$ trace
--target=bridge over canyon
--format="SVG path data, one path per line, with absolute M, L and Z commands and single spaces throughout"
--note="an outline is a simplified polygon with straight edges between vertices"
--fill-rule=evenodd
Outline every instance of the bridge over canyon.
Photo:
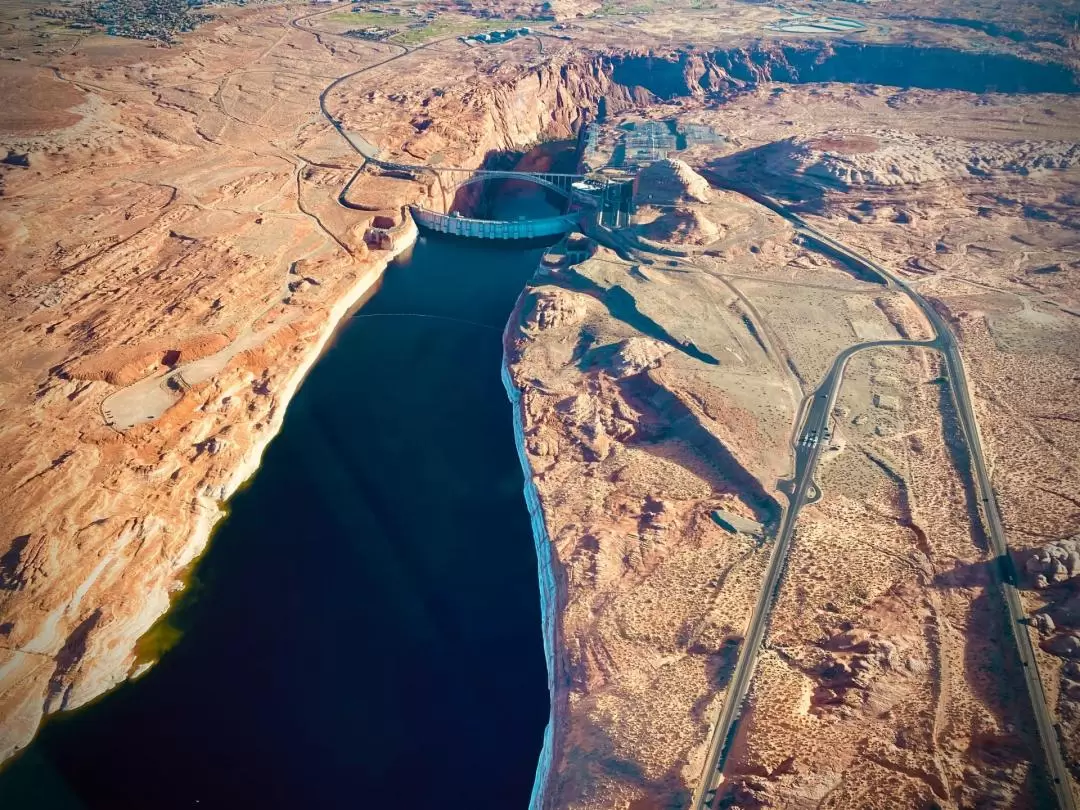
M 601 176 L 587 176 L 582 174 L 454 167 L 401 163 L 382 159 L 375 155 L 366 155 L 367 163 L 392 174 L 406 174 L 413 178 L 425 175 L 434 176 L 439 186 L 444 209 L 449 208 L 458 191 L 468 186 L 491 180 L 505 180 L 529 182 L 565 197 L 567 212 L 554 217 L 508 220 L 477 219 L 438 211 L 417 205 L 410 205 L 410 212 L 418 225 L 437 232 L 472 238 L 509 240 L 549 237 L 574 230 L 583 216 L 600 214 L 613 207 L 611 190 L 619 188 L 623 183 Z M 340 197 L 341 204 L 352 207 L 346 199 L 348 184 Z M 626 194 L 620 193 L 616 197 L 621 201 Z M 568 210 L 576 204 L 579 210 Z

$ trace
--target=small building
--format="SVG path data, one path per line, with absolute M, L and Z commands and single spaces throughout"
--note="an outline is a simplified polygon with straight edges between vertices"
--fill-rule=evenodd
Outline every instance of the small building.
M 382 41 L 393 35 L 394 31 L 375 26 L 356 29 L 352 29 L 345 32 L 344 36 L 373 41 Z

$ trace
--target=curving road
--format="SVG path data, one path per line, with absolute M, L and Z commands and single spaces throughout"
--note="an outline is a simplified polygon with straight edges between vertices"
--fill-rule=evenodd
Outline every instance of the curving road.
M 780 487 L 788 497 L 764 579 L 724 701 L 721 713 L 714 728 L 701 784 L 693 806 L 695 810 L 703 810 L 713 805 L 720 782 L 724 755 L 733 736 L 768 624 L 768 619 L 781 585 L 798 515 L 803 506 L 820 499 L 820 490 L 812 478 L 823 447 L 827 446 L 830 417 L 847 363 L 857 352 L 882 347 L 918 347 L 940 350 L 939 341 L 879 340 L 859 344 L 845 349 L 834 360 L 827 375 L 814 394 L 803 403 L 805 416 L 795 447 L 795 475 Z
M 812 478 L 828 430 L 829 416 L 848 360 L 858 351 L 883 346 L 914 346 L 935 349 L 942 354 L 963 433 L 970 452 L 977 488 L 988 526 L 991 546 L 998 564 L 994 569 L 1002 588 L 1014 638 L 1058 806 L 1062 810 L 1076 809 L 1054 722 L 1049 713 L 1025 619 L 1003 525 L 983 451 L 962 360 L 956 340 L 943 317 L 905 281 L 881 265 L 814 228 L 795 213 L 756 188 L 730 185 L 711 177 L 713 181 L 747 197 L 787 219 L 801 236 L 813 241 L 869 275 L 879 277 L 908 296 L 926 316 L 936 335 L 931 341 L 879 341 L 852 346 L 837 356 L 825 380 L 808 403 L 805 420 L 795 448 L 796 470 L 788 488 L 789 504 L 783 515 L 763 586 L 711 741 L 701 788 L 697 793 L 693 807 L 698 810 L 714 805 L 728 740 L 732 735 L 753 673 L 775 595 L 782 580 L 787 555 L 800 508 L 821 496 Z M 326 108 L 326 98 L 334 88 L 353 77 L 449 39 L 437 39 L 412 49 L 399 45 L 402 52 L 334 79 L 319 95 L 320 111 L 352 148 L 367 161 L 378 162 L 378 149 L 361 137 L 348 134 Z M 321 33 L 297 23 L 326 12 L 319 12 L 290 20 L 290 26 L 317 36 Z M 423 170 L 431 167 L 412 166 L 404 168 Z
M 1014 639 L 1058 807 L 1062 810 L 1075 810 L 1076 804 L 1053 718 L 1050 713 L 1038 670 L 1033 646 L 1026 625 L 1026 617 L 1019 594 L 1015 569 L 1008 547 L 1003 523 L 983 451 L 962 357 L 955 337 L 942 315 L 903 280 L 879 264 L 856 253 L 841 243 L 818 231 L 774 200 L 769 207 L 792 223 L 798 231 L 813 236 L 849 258 L 884 276 L 917 304 L 934 328 L 943 356 L 962 430 L 971 458 L 982 510 L 986 520 L 991 547 L 998 565 L 992 568 L 1002 589 Z M 754 198 L 765 205 L 763 194 L 762 199 Z
M 457 39 L 456 34 L 434 39 L 412 48 L 396 43 L 384 41 L 375 44 L 402 49 L 398 53 L 333 79 L 319 94 L 319 104 L 321 113 L 355 152 L 364 158 L 364 163 L 371 162 L 383 168 L 414 172 L 476 172 L 482 171 L 474 168 L 399 163 L 381 160 L 378 156 L 380 150 L 360 135 L 347 132 L 342 126 L 340 121 L 331 114 L 327 106 L 327 99 L 330 93 L 341 84 L 359 75 L 420 51 Z M 353 40 L 343 35 L 318 30 L 298 23 L 334 12 L 330 9 L 301 16 L 290 20 L 289 25 L 295 29 L 317 37 L 332 36 Z M 346 207 L 351 207 L 344 200 L 343 196 L 363 167 L 363 164 L 346 184 L 338 201 Z M 537 30 L 532 36 L 542 43 L 541 36 L 549 36 Z M 570 176 L 547 173 L 552 176 Z
M 936 335 L 931 341 L 880 341 L 851 347 L 837 356 L 829 373 L 811 400 L 796 449 L 796 473 L 788 489 L 789 505 L 784 514 L 767 572 L 711 742 L 703 776 L 693 807 L 697 810 L 714 806 L 726 751 L 749 687 L 775 595 L 780 585 L 799 509 L 821 496 L 812 478 L 845 365 L 852 355 L 861 350 L 881 346 L 918 346 L 937 350 L 943 357 L 963 433 L 971 458 L 978 492 L 997 566 L 991 567 L 1004 593 L 1010 624 L 1058 807 L 1062 810 L 1075 810 L 1076 806 L 1053 720 L 1048 708 L 1016 583 L 1016 577 L 984 454 L 962 360 L 955 337 L 941 314 L 906 282 L 881 265 L 814 228 L 790 209 L 753 187 L 731 185 L 712 176 L 711 181 L 743 195 L 779 214 L 792 224 L 799 235 L 811 239 L 863 271 L 884 278 L 889 286 L 904 292 L 926 316 Z

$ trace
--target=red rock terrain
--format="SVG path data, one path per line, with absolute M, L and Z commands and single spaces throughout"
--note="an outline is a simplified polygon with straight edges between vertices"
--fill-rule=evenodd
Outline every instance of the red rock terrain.
M 1061 10 L 1014 6 L 957 10 L 1016 36 L 936 20 L 922 3 L 858 7 L 868 30 L 853 41 L 760 38 L 780 10 L 736 3 L 655 13 L 618 4 L 597 17 L 588 3 L 539 8 L 571 23 L 489 49 L 434 36 L 400 59 L 403 46 L 348 38 L 306 6 L 228 9 L 172 47 L 83 33 L 29 15 L 30 5 L 5 6 L 0 116 L 4 365 L 0 383 L 0 757 L 25 746 L 45 713 L 81 705 L 136 671 L 135 642 L 161 614 L 222 513 L 221 504 L 254 469 L 300 379 L 344 312 L 374 286 L 387 260 L 413 238 L 407 204 L 447 207 L 452 194 L 427 173 L 399 177 L 368 165 L 319 109 L 322 90 L 328 110 L 355 144 L 398 162 L 469 166 L 548 137 L 565 137 L 603 105 L 606 141 L 615 142 L 622 118 L 708 125 L 721 136 L 641 172 L 638 216 L 607 248 L 579 235 L 554 250 L 520 301 L 507 331 L 507 362 L 537 504 L 553 666 L 554 725 L 537 807 L 685 807 L 699 791 L 708 742 L 757 596 L 781 505 L 800 404 L 844 347 L 871 340 L 930 337 L 926 322 L 902 294 L 867 281 L 805 242 L 777 215 L 705 180 L 747 181 L 798 206 L 823 229 L 908 276 L 949 318 L 959 337 L 1012 546 L 1029 567 L 1042 670 L 1077 768 L 1071 553 L 1061 542 L 1075 534 L 1075 302 L 1076 100 L 1065 94 L 1077 63 Z M 1011 673 L 988 562 L 931 354 L 904 351 L 853 364 L 820 480 L 824 497 L 801 517 L 786 578 L 726 773 L 724 799 L 734 806 L 1036 806 L 1039 765 L 1030 721 Z M 899 71 L 964 80 L 996 68 L 1004 83 L 1019 75 L 1017 57 L 1033 60 L 1037 95 L 889 87 Z

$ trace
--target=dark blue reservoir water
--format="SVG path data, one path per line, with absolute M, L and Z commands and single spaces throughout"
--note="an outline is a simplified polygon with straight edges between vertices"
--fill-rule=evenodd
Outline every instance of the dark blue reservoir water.
M 390 267 L 380 290 L 344 327 L 297 394 L 255 480 L 231 501 L 231 512 L 196 569 L 195 582 L 171 618 L 184 636 L 146 675 L 84 710 L 54 717 L 32 745 L 0 775 L 0 807 L 164 808 L 521 808 L 527 805 L 548 711 L 535 555 L 512 432 L 511 410 L 500 381 L 501 331 L 517 296 L 539 260 L 540 249 L 423 237 L 411 255 Z

